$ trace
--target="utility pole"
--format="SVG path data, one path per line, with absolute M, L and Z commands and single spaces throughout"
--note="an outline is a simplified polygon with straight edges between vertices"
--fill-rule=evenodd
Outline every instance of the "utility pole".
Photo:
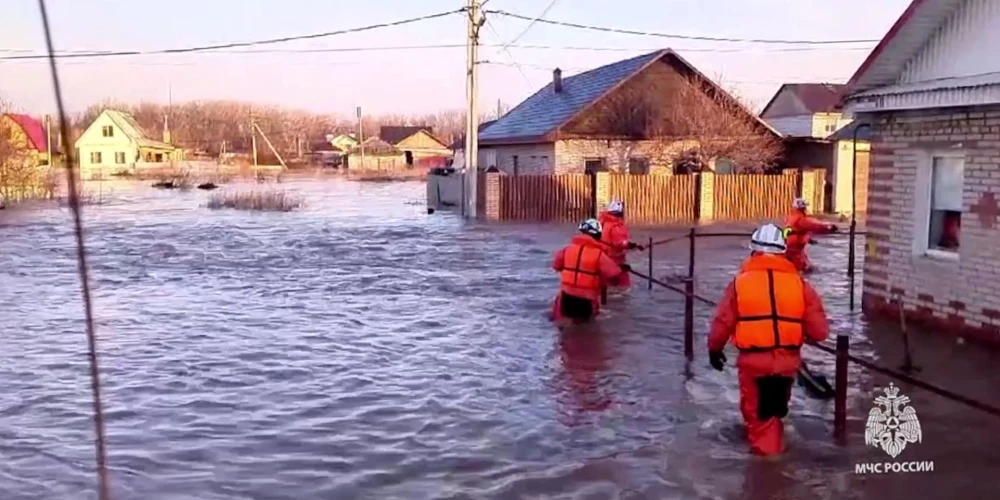
M 364 170 L 364 163 L 365 157 L 364 148 L 363 143 L 364 145 L 363 126 L 362 109 L 359 105 L 356 109 L 356 113 L 358 122 L 358 138 L 360 150 L 361 159 L 359 168 Z
M 252 148 L 253 162 L 255 169 L 258 165 L 258 156 L 257 152 L 256 131 L 256 126 L 252 113 L 251 115 L 250 122 L 251 142 Z
M 467 75 L 467 98 L 468 102 L 466 142 L 465 147 L 466 189 L 467 197 L 465 201 L 467 208 L 465 212 L 467 216 L 476 217 L 477 202 L 478 196 L 477 190 L 478 182 L 478 59 L 479 31 L 485 22 L 481 10 L 482 0 L 469 0 L 468 5 Z
M 499 119 L 502 115 L 502 104 L 500 99 L 498 97 L 497 102 L 496 120 L 497 119 Z

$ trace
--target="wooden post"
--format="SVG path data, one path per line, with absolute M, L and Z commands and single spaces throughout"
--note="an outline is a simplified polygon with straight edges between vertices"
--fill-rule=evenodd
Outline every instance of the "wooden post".
M 694 309 L 694 285 L 696 241 L 696 228 L 692 226 L 689 231 L 689 252 L 688 275 L 685 284 L 685 316 L 684 323 L 685 345 L 685 355 L 688 361 L 693 360 L 693 333 L 694 323 L 693 319 Z
M 647 251 L 648 249 L 648 272 L 647 276 L 653 277 L 653 252 L 654 242 L 652 236 L 650 236 L 648 242 Z M 647 289 L 652 291 L 653 285 L 651 280 L 647 280 Z
M 835 402 L 834 435 L 837 442 L 842 445 L 846 445 L 846 416 L 847 394 L 848 374 L 849 338 L 846 333 L 838 333 L 836 344 L 835 377 Z
M 591 209 L 591 218 L 597 219 L 599 210 L 598 203 L 598 180 L 596 172 L 589 172 L 588 174 L 590 178 L 590 185 L 591 189 L 590 193 Z
M 693 223 L 698 224 L 701 218 L 702 184 L 703 180 L 700 173 L 694 173 L 693 175 L 695 179 L 695 183 L 693 201 Z

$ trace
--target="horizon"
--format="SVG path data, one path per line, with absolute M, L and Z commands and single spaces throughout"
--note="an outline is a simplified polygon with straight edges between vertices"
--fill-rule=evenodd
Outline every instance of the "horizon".
M 488 19 L 481 31 L 479 112 L 488 113 L 499 101 L 512 108 L 551 81 L 553 68 L 560 67 L 566 77 L 643 53 L 670 48 L 758 111 L 784 83 L 845 83 L 907 6 L 910 0 L 888 0 L 875 7 L 857 0 L 845 0 L 837 4 L 775 0 L 699 2 L 692 0 L 623 0 L 611 11 L 595 0 L 487 0 Z M 73 115 L 102 102 L 177 104 L 194 101 L 236 101 L 332 116 L 352 116 L 359 105 L 366 115 L 417 115 L 465 109 L 465 18 L 457 13 L 429 20 L 319 38 L 203 52 L 58 59 L 66 111 Z M 236 43 L 346 30 L 442 13 L 465 7 L 464 0 L 429 0 L 419 3 L 385 0 L 361 6 L 345 2 L 322 6 L 301 0 L 287 0 L 279 6 L 259 0 L 225 4 L 178 0 L 172 3 L 167 22 L 144 22 L 160 14 L 157 4 L 112 0 L 87 4 L 63 0 L 49 0 L 47 7 L 56 51 L 63 55 L 91 51 L 150 51 Z M 8 29 L 0 37 L 0 94 L 21 111 L 33 115 L 55 114 L 54 94 L 45 49 L 41 18 L 35 0 L 9 0 Z M 741 39 L 798 40 L 795 44 L 667 39 L 662 34 Z M 610 33 L 551 24 L 566 23 L 649 33 L 645 35 Z M 814 44 L 804 40 L 874 40 L 866 43 Z M 9 59 L 37 55 L 37 59 Z

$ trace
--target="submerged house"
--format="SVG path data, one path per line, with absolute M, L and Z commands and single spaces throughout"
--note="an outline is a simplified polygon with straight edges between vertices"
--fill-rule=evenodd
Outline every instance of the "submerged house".
M 390 145 L 402 154 L 407 165 L 413 166 L 417 164 L 418 160 L 430 158 L 446 158 L 450 156 L 451 152 L 448 146 L 435 136 L 431 127 L 425 126 L 381 126 L 378 138 Z
M 1000 147 L 1000 59 L 995 51 L 1000 45 L 1000 4 L 994 0 L 914 0 L 849 81 L 845 109 L 870 126 L 872 143 L 867 220 L 867 250 L 865 259 L 862 306 L 866 314 L 897 317 L 900 304 L 910 318 L 946 332 L 1000 343 Z
M 59 138 L 57 130 L 51 137 L 43 121 L 29 115 L 12 113 L 0 116 L 0 134 L 16 148 L 28 153 L 33 163 L 40 166 L 47 165 L 49 161 L 49 151 L 51 147 L 54 156 L 57 156 Z
M 781 155 L 780 134 L 671 49 L 663 49 L 564 78 L 557 68 L 551 82 L 479 133 L 478 167 L 482 169 L 493 166 L 508 174 L 559 174 L 609 171 L 638 174 L 672 172 L 671 159 L 682 156 L 685 152 L 699 149 L 699 138 L 710 138 L 716 145 L 725 142 L 746 147 L 745 153 L 770 153 L 771 157 Z M 707 158 L 711 169 L 717 163 L 731 163 L 730 158 Z

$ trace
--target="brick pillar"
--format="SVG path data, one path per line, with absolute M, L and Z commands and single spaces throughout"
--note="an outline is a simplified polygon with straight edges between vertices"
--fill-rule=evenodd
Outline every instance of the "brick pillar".
M 611 195 L 610 194 L 610 173 L 606 172 L 600 172 L 596 174 L 597 180 L 597 195 L 596 200 L 598 208 L 598 212 L 610 202 Z
M 699 218 L 699 222 L 711 222 L 714 218 L 714 208 L 715 172 L 704 172 L 700 174 L 701 179 L 700 186 L 700 196 L 699 200 L 700 204 Z
M 822 194 L 819 190 L 817 175 L 820 171 L 816 170 L 807 170 L 802 172 L 800 184 L 801 184 L 800 197 L 808 201 L 812 212 L 817 213 L 822 213 L 823 206 L 821 200 Z
M 488 220 L 501 220 L 501 201 L 500 178 L 502 174 L 496 173 L 487 173 L 485 185 L 485 218 Z

